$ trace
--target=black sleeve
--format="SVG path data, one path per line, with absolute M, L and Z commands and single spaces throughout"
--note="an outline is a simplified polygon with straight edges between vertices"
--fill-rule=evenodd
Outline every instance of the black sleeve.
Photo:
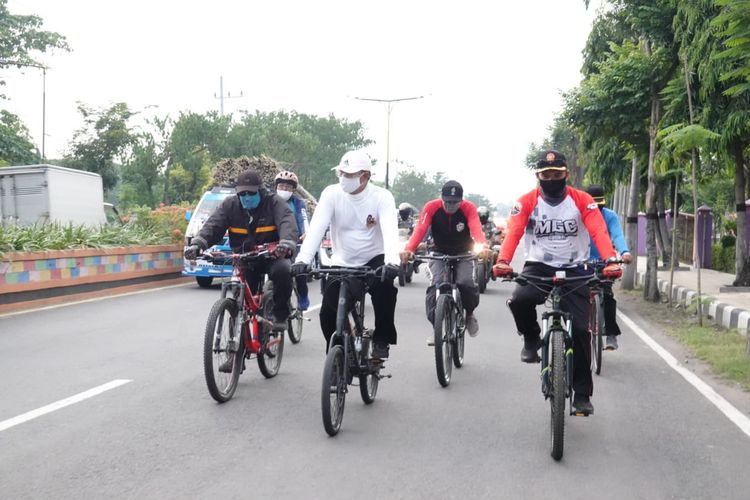
M 288 205 L 287 202 L 272 193 L 272 208 L 274 216 L 274 221 L 277 228 L 280 243 L 283 242 L 289 244 L 291 249 L 295 247 L 299 237 L 299 233 L 295 216 Z
M 230 196 L 225 199 L 214 211 L 204 224 L 199 233 L 192 241 L 193 244 L 197 244 L 204 250 L 220 242 L 223 238 L 230 225 L 230 218 L 229 216 L 232 212 L 233 197 Z

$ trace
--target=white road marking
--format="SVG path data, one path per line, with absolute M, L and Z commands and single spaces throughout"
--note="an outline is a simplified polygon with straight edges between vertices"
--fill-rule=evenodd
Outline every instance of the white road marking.
M 660 345 L 628 317 L 619 311 L 617 311 L 617 316 L 635 333 L 673 369 L 695 388 L 715 406 L 731 421 L 738 427 L 750 438 L 750 418 L 717 393 L 706 383 L 696 375 L 685 367 L 670 353 Z
M 122 379 L 118 379 L 107 383 L 72 396 L 20 415 L 0 422 L 0 432 L 52 412 L 77 403 L 128 383 L 132 382 L 132 380 Z
M 321 308 L 322 304 L 317 304 L 317 305 L 309 307 L 304 313 L 308 313 L 316 310 Z
M 154 288 L 122 293 L 118 294 L 64 303 L 19 311 L 0 314 L 0 318 L 37 312 L 41 311 L 55 309 L 75 305 L 93 302 L 139 294 L 147 293 L 192 285 L 193 281 L 188 283 L 185 283 Z

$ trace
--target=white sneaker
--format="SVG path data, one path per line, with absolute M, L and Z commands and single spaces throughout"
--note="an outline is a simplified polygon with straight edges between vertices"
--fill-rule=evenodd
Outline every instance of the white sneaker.
M 479 327 L 478 322 L 474 314 L 470 314 L 472 315 L 467 315 L 466 320 L 466 327 L 468 332 L 471 337 L 476 337 L 479 332 Z
M 431 347 L 434 347 L 434 335 L 431 335 L 427 337 L 426 342 L 427 340 L 427 345 Z

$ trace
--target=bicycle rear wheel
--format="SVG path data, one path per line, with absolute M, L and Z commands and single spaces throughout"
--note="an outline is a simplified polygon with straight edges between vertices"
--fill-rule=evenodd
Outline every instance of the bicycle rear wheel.
M 362 349 L 360 354 L 362 362 L 359 365 L 366 366 L 367 372 L 363 375 L 359 375 L 359 386 L 361 398 L 365 404 L 371 404 L 375 399 L 379 383 L 379 369 L 370 371 L 370 367 L 369 362 L 371 357 L 372 347 L 372 342 L 370 336 L 362 336 Z
M 269 325 L 259 325 L 260 333 L 261 348 L 257 358 L 259 369 L 265 378 L 273 378 L 278 374 L 282 360 L 283 354 L 285 336 L 283 331 L 273 331 Z M 262 309 L 264 318 L 273 318 L 273 302 L 271 296 L 271 290 L 264 292 Z
M 329 351 L 325 361 L 322 383 L 321 398 L 321 404 L 323 424 L 326 431 L 330 436 L 334 436 L 339 432 L 343 418 L 346 394 L 346 381 L 344 375 L 344 354 L 342 346 L 335 344 Z
M 451 333 L 454 327 L 453 322 L 452 306 L 453 306 L 451 297 L 445 294 L 440 294 L 437 300 L 434 321 L 434 340 L 435 356 L 437 377 L 441 386 L 445 387 L 449 385 L 452 372 L 452 352 Z
M 298 344 L 301 340 L 302 333 L 304 324 L 304 315 L 302 310 L 298 306 L 292 309 L 292 314 L 288 320 L 288 333 L 290 341 L 294 344 Z
M 564 333 L 562 330 L 552 330 L 550 337 L 550 356 L 549 356 L 551 367 L 550 389 L 549 394 L 551 415 L 550 426 L 550 453 L 553 459 L 559 460 L 563 457 L 564 437 L 564 419 L 566 399 L 565 395 L 566 391 L 566 379 Z
M 478 285 L 479 293 L 481 294 L 485 293 L 487 284 L 486 264 L 483 260 L 477 263 L 476 270 L 476 280 Z
M 242 338 L 231 339 L 238 314 L 238 305 L 233 299 L 225 298 L 217 301 L 213 306 L 209 314 L 205 329 L 203 355 L 204 373 L 208 390 L 211 396 L 219 403 L 223 403 L 231 399 L 236 389 L 244 360 L 244 343 Z M 224 372 L 219 370 L 222 366 L 226 369 L 227 365 L 231 367 L 231 372 Z

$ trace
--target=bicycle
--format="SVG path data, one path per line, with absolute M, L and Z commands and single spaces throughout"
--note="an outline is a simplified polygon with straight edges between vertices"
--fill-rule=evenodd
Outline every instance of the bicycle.
M 310 319 L 304 317 L 304 311 L 299 306 L 299 294 L 297 288 L 297 283 L 295 279 L 292 280 L 293 286 L 293 296 L 295 299 L 293 304 L 290 297 L 289 309 L 291 312 L 288 321 L 287 330 L 290 341 L 294 344 L 298 344 L 301 340 L 304 323 L 305 321 L 309 321 Z
M 570 415 L 586 416 L 575 411 L 572 404 L 573 341 L 572 334 L 572 321 L 570 314 L 560 309 L 560 302 L 563 295 L 563 285 L 580 282 L 584 286 L 598 279 L 589 275 L 573 277 L 565 277 L 565 271 L 557 271 L 556 277 L 543 277 L 513 273 L 509 279 L 523 286 L 530 285 L 548 295 L 547 301 L 551 306 L 551 310 L 542 313 L 542 342 L 541 371 L 542 393 L 550 402 L 550 453 L 553 459 L 558 460 L 562 459 L 564 444 L 564 417 L 566 398 L 570 400 Z
M 340 285 L 335 332 L 331 337 L 323 371 L 321 398 L 322 417 L 325 430 L 331 436 L 335 436 L 341 428 L 348 385 L 353 385 L 353 378 L 357 377 L 361 398 L 365 404 L 374 403 L 380 380 L 391 376 L 381 374 L 382 362 L 372 359 L 372 346 L 373 342 L 371 330 L 364 326 L 365 306 L 365 295 L 372 279 L 380 279 L 379 273 L 367 267 L 347 267 L 345 268 L 328 268 L 311 270 L 311 274 L 324 275 L 329 282 L 339 281 Z
M 590 280 L 589 303 L 588 328 L 591 338 L 591 371 L 600 376 L 602 366 L 603 338 L 606 332 L 606 326 L 604 312 L 604 294 L 603 285 L 608 284 L 612 284 L 614 280 L 609 280 L 601 276 L 601 271 L 604 266 L 603 262 L 596 260 L 590 260 L 586 262 L 586 267 L 593 269 L 595 273 L 595 277 Z M 621 260 L 616 260 L 612 263 L 621 264 L 625 263 Z
M 421 255 L 415 260 L 414 267 L 418 266 L 421 260 L 427 260 L 442 261 L 445 265 L 445 272 L 436 286 L 436 305 L 433 326 L 436 369 L 438 381 L 442 387 L 448 387 L 452 374 L 452 367 L 461 368 L 464 362 L 465 338 L 466 326 L 460 291 L 456 283 L 456 266 L 459 261 L 468 260 L 476 260 L 476 256 L 472 253 L 453 255 L 434 253 Z
M 233 270 L 231 278 L 222 284 L 221 298 L 215 302 L 209 314 L 205 330 L 203 354 L 205 378 L 210 395 L 221 404 L 231 399 L 236 389 L 239 377 L 245 368 L 245 360 L 256 356 L 259 369 L 265 378 L 271 378 L 277 375 L 282 360 L 284 344 L 284 332 L 272 331 L 272 310 L 272 281 L 261 279 L 258 293 L 253 293 L 245 277 L 245 269 L 256 263 L 275 258 L 274 251 L 276 244 L 256 246 L 252 251 L 238 254 L 204 253 L 205 259 L 218 263 L 232 263 Z

